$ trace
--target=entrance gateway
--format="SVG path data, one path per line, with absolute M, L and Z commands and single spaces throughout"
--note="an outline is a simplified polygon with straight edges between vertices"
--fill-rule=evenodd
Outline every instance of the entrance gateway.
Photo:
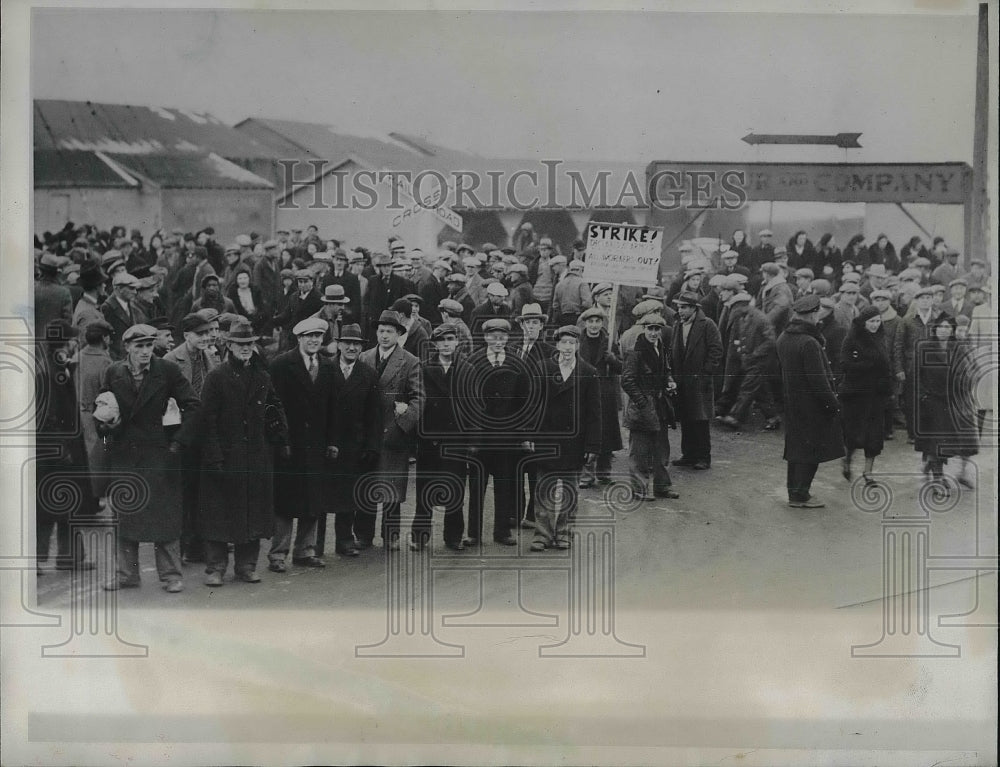
M 708 210 L 737 210 L 750 202 L 888 203 L 897 205 L 910 217 L 903 203 L 964 205 L 964 241 L 963 258 L 967 265 L 971 255 L 973 230 L 973 170 L 967 163 L 778 163 L 655 161 L 647 166 L 647 188 L 650 204 L 649 227 L 665 226 L 670 211 L 686 207 L 695 217 Z M 675 238 L 669 230 L 676 229 L 676 221 L 665 227 L 664 256 Z

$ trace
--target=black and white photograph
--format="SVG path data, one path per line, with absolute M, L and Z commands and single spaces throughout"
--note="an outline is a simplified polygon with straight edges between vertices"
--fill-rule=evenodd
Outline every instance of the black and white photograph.
M 0 657 L 0 760 L 5 765 L 966 765 L 997 765 L 998 50 L 996 2 L 469 3 L 91 3 L 3 0 L 0 131 Z

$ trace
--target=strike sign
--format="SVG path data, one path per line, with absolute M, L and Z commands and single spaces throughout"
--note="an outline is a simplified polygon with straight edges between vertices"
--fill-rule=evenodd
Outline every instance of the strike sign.
M 661 255 L 662 229 L 623 224 L 590 223 L 587 228 L 588 234 L 585 265 L 583 276 L 584 280 L 591 283 L 608 282 L 633 286 L 652 287 L 656 285 Z

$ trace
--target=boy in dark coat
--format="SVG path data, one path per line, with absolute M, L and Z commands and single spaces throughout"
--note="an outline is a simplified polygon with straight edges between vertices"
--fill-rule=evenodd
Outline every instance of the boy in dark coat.
M 838 401 L 834 388 L 833 375 L 823 348 L 823 340 L 816 325 L 820 302 L 816 295 L 811 294 L 798 299 L 793 305 L 793 318 L 777 341 L 777 351 L 781 367 L 785 409 L 785 445 L 783 457 L 788 462 L 787 473 L 788 505 L 797 508 L 820 508 L 826 505 L 810 495 L 811 484 L 820 463 L 843 457 L 844 451 Z
M 585 463 L 579 485 L 582 489 L 591 487 L 597 482 L 609 484 L 613 451 L 622 449 L 621 433 L 618 411 L 618 386 L 617 377 L 623 370 L 622 362 L 616 353 L 617 343 L 609 349 L 608 332 L 602 327 L 606 320 L 603 310 L 598 307 L 591 307 L 580 316 L 586 326 L 579 340 L 580 358 L 595 368 L 599 384 L 601 405 L 601 444 L 594 460 Z

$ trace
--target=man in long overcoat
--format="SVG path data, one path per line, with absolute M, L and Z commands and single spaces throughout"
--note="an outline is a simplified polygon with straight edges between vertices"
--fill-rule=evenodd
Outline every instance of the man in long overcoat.
M 381 532 L 386 550 L 391 551 L 399 549 L 400 505 L 406 499 L 410 456 L 414 451 L 417 426 L 424 403 L 424 393 L 418 358 L 398 346 L 398 338 L 407 329 L 398 313 L 386 309 L 378 318 L 376 328 L 377 346 L 361 354 L 361 361 L 375 369 L 379 377 L 382 429 L 380 450 L 377 465 L 371 467 L 367 480 L 379 479 L 388 484 L 389 492 L 385 498 L 381 492 L 362 492 L 355 521 L 355 532 L 360 548 L 370 548 L 374 538 L 378 502 L 383 502 Z
M 815 325 L 821 299 L 811 293 L 793 303 L 793 317 L 776 343 L 781 369 L 785 408 L 785 434 L 784 459 L 788 462 L 787 471 L 788 505 L 799 508 L 822 508 L 825 504 L 810 495 L 811 484 L 820 463 L 840 458 L 844 456 L 843 433 L 839 416 L 840 404 L 835 392 L 832 371 L 823 349 L 822 336 Z
M 296 348 L 279 355 L 271 362 L 270 373 L 274 387 L 283 404 L 288 425 L 290 451 L 277 462 L 275 486 L 275 530 L 268 555 L 270 571 L 285 572 L 287 553 L 292 549 L 292 564 L 318 568 L 325 567 L 325 562 L 315 554 L 318 518 L 329 510 L 333 461 L 336 457 L 334 438 L 338 408 L 334 396 L 335 363 L 319 353 L 328 326 L 325 320 L 310 316 L 291 328 L 297 342 Z M 297 518 L 298 526 L 293 547 L 292 526 Z
M 679 494 L 674 491 L 668 468 L 670 455 L 669 429 L 675 427 L 676 421 L 670 397 L 677 387 L 672 377 L 668 351 L 662 333 L 666 324 L 659 312 L 650 312 L 641 318 L 635 325 L 643 330 L 632 351 L 627 354 L 622 377 L 622 388 L 628 396 L 624 418 L 624 426 L 629 429 L 629 466 L 633 495 L 642 500 L 652 500 L 656 497 L 678 498 Z
M 702 313 L 700 306 L 700 295 L 683 291 L 676 299 L 679 317 L 674 326 L 671 347 L 671 365 L 678 388 L 678 414 L 681 425 L 681 458 L 672 462 L 677 466 L 689 466 L 695 469 L 709 469 L 711 464 L 711 444 L 709 423 L 714 414 L 714 376 L 718 373 L 723 357 L 721 337 L 716 325 Z
M 541 551 L 548 547 L 562 549 L 569 548 L 569 522 L 575 518 L 581 466 L 595 459 L 602 446 L 602 402 L 597 370 L 579 357 L 579 330 L 575 324 L 559 327 L 554 335 L 558 356 L 545 362 L 545 401 L 538 445 L 556 448 L 556 454 L 540 462 L 535 528 L 531 551 Z M 561 500 L 557 509 L 557 487 L 561 483 Z
M 748 419 L 752 405 L 756 402 L 765 416 L 764 430 L 774 430 L 780 423 L 771 395 L 773 378 L 777 373 L 777 361 L 774 329 L 765 314 L 753 305 L 749 294 L 741 292 L 731 298 L 731 332 L 732 338 L 730 350 L 737 370 L 733 383 L 734 401 L 727 413 L 717 420 L 725 426 L 737 429 Z
M 431 334 L 435 349 L 423 365 L 422 376 L 426 398 L 419 425 L 416 470 L 416 508 L 412 526 L 410 546 L 412 550 L 422 550 L 430 540 L 433 508 L 437 500 L 444 508 L 443 540 L 447 548 L 458 551 L 463 550 L 465 485 L 468 471 L 464 456 L 468 441 L 459 428 L 458 419 L 471 380 L 468 362 L 458 352 L 458 330 L 454 324 L 446 322 L 437 326 Z
M 138 546 L 141 541 L 154 541 L 157 572 L 169 593 L 183 590 L 179 544 L 183 514 L 181 486 L 177 479 L 180 469 L 180 447 L 193 441 L 200 400 L 175 363 L 154 356 L 153 347 L 157 332 L 151 325 L 139 324 L 127 329 L 122 336 L 127 359 L 109 365 L 103 376 L 101 390 L 115 394 L 120 413 L 118 423 L 98 429 L 111 439 L 107 460 L 109 473 L 120 475 L 108 488 L 109 502 L 117 517 L 117 575 L 104 587 L 108 590 L 139 586 Z M 163 424 L 163 415 L 172 397 L 182 414 L 182 423 L 169 442 Z
M 602 309 L 594 306 L 583 313 L 580 318 L 584 323 L 584 329 L 579 340 L 580 358 L 595 368 L 600 390 L 601 410 L 601 444 L 594 460 L 584 465 L 580 484 L 582 488 L 591 487 L 598 481 L 602 484 L 609 483 L 613 451 L 622 449 L 621 432 L 618 413 L 618 376 L 624 367 L 617 353 L 617 343 L 609 347 L 608 331 L 602 327 L 607 319 Z
M 344 327 L 338 341 L 339 352 L 335 360 L 333 381 L 334 397 L 338 411 L 333 441 L 339 452 L 332 468 L 333 474 L 331 508 L 335 515 L 335 550 L 338 555 L 354 557 L 358 555 L 354 532 L 357 502 L 355 490 L 362 473 L 376 462 L 381 442 L 382 426 L 382 407 L 376 371 L 359 359 L 365 340 L 360 324 L 351 324 Z M 316 555 L 323 556 L 325 549 L 326 514 L 320 516 L 317 538 Z
M 254 344 L 259 338 L 248 321 L 241 319 L 231 325 L 225 337 L 230 353 L 226 362 L 210 371 L 204 382 L 200 415 L 203 441 L 198 530 L 205 542 L 207 586 L 221 586 L 228 563 L 228 543 L 234 543 L 234 574 L 237 579 L 251 584 L 261 581 L 256 572 L 261 538 L 270 538 L 274 530 L 273 452 L 276 444 L 281 450 L 287 442 L 287 427 L 281 401 L 275 391 L 265 365 L 255 352 Z M 266 426 L 268 409 L 273 409 L 271 429 Z

